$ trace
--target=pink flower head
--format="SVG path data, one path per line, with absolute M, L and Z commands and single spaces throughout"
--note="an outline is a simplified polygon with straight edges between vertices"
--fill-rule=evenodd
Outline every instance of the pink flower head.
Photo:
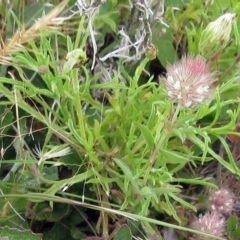
M 191 225 L 193 229 L 219 237 L 223 237 L 225 235 L 226 229 L 226 221 L 224 217 L 216 212 L 209 212 L 204 215 L 200 215 L 198 219 L 194 222 Z M 194 235 L 195 239 L 198 240 L 215 240 L 215 238 L 208 237 L 201 235 Z
M 189 107 L 198 104 L 212 96 L 213 92 L 211 86 L 216 80 L 214 72 L 210 72 L 210 70 L 204 58 L 200 56 L 195 57 L 189 56 L 184 56 L 181 61 L 172 65 L 167 65 L 167 76 L 163 79 L 167 89 L 168 95 L 174 101 L 179 103 L 185 107 Z
M 210 192 L 208 202 L 209 200 L 209 208 L 213 211 L 215 211 L 221 214 L 229 216 L 232 212 L 234 210 L 235 204 L 235 197 L 231 190 L 230 190 L 226 188 L 222 188 L 218 190 L 215 190 L 211 189 Z

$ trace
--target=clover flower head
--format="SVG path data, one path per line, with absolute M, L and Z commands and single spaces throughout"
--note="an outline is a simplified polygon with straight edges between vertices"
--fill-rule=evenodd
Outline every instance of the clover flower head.
M 208 212 L 204 215 L 200 215 L 198 219 L 194 222 L 191 225 L 193 229 L 209 234 L 210 234 L 216 237 L 224 237 L 224 236 L 226 232 L 226 221 L 224 217 L 216 212 L 212 211 L 214 212 Z M 204 235 L 194 235 L 195 239 L 198 240 L 215 240 L 215 238 L 203 236 Z
M 174 102 L 178 102 L 183 106 L 187 108 L 201 103 L 205 100 L 211 97 L 214 91 L 211 86 L 216 80 L 215 76 L 215 72 L 211 72 L 204 58 L 200 56 L 195 57 L 191 56 L 184 56 L 179 62 L 172 65 L 167 65 L 167 76 L 163 79 L 166 86 L 168 95 Z
M 208 198 L 210 210 L 218 212 L 220 214 L 222 214 L 228 216 L 231 214 L 235 207 L 235 197 L 231 190 L 230 190 L 226 188 L 222 188 L 218 190 L 210 190 L 209 198 Z

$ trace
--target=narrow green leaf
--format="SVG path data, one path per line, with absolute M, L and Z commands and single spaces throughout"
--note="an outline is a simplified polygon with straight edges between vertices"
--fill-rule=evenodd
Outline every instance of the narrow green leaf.
M 120 159 L 114 158 L 113 159 L 118 166 L 120 167 L 123 172 L 125 177 L 126 177 L 126 179 L 132 183 L 133 187 L 136 191 L 139 191 L 139 187 L 133 179 L 134 179 L 134 177 L 130 169 L 124 161 Z
M 135 72 L 135 73 L 132 83 L 133 88 L 137 87 L 137 83 L 140 77 L 140 76 L 142 73 L 146 65 L 149 61 L 148 57 L 147 59 L 146 57 L 140 64 L 137 68 Z
M 162 149 L 160 149 L 160 151 L 166 159 L 166 162 L 169 163 L 175 164 L 178 163 L 185 163 L 191 160 L 190 156 L 183 155 L 182 153 L 168 150 Z
M 150 149 L 153 149 L 154 145 L 154 139 L 151 132 L 146 126 L 139 124 L 138 125 L 144 138 Z
M 191 209 L 196 212 L 197 211 L 195 207 L 191 204 L 185 201 L 181 198 L 177 197 L 176 195 L 172 193 L 168 193 L 168 195 L 176 201 L 180 203 L 182 205 L 180 206 L 185 206 L 190 209 Z

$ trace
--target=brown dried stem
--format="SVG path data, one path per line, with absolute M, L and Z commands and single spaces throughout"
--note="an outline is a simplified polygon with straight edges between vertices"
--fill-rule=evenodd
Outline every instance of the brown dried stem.
M 38 38 L 40 34 L 40 31 L 45 30 L 57 30 L 59 26 L 67 19 L 63 17 L 58 17 L 61 12 L 63 11 L 69 0 L 64 0 L 51 11 L 50 13 L 43 17 L 39 19 L 28 29 L 24 29 L 24 26 L 21 30 L 17 30 L 13 37 L 9 40 L 7 44 L 6 45 L 2 39 L 0 39 L 2 47 L 0 49 L 0 63 L 6 65 L 4 64 L 9 64 L 9 60 L 8 56 L 14 52 L 20 51 L 23 49 L 23 45 L 34 39 Z

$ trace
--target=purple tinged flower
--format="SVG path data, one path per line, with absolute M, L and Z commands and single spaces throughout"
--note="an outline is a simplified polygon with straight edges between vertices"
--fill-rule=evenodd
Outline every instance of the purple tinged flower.
M 210 98 L 215 91 L 210 87 L 216 80 L 215 76 L 215 72 L 210 72 L 209 66 L 207 64 L 204 58 L 200 56 L 195 57 L 189 56 L 184 56 L 179 62 L 172 65 L 167 65 L 167 76 L 163 79 L 167 89 L 168 96 L 175 102 L 179 103 L 183 106 L 187 108 L 201 103 L 205 100 Z
M 210 192 L 208 200 L 209 202 L 209 206 L 210 210 L 218 212 L 220 214 L 222 214 L 228 216 L 231 214 L 235 207 L 235 197 L 231 190 L 230 190 L 226 188 L 222 188 L 218 190 L 215 190 L 211 189 Z
M 204 233 L 210 234 L 216 237 L 224 237 L 224 236 L 226 232 L 226 221 L 224 217 L 216 212 L 208 212 L 204 215 L 200 215 L 198 219 L 194 222 L 191 225 L 193 229 L 200 231 Z M 215 240 L 215 238 L 203 236 L 204 235 L 200 235 L 194 234 L 195 240 Z

